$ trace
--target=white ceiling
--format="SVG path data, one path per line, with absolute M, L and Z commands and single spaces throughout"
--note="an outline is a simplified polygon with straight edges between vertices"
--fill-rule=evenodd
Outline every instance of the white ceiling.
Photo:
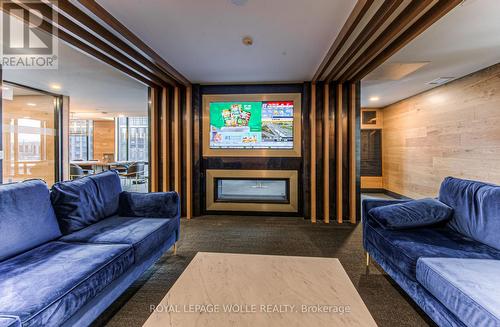
M 300 82 L 310 80 L 354 7 L 356 0 L 181 0 L 150 0 L 146 1 L 126 0 L 97 0 L 100 4 L 150 46 L 168 62 L 192 82 L 203 83 Z M 254 38 L 254 45 L 248 48 L 242 44 L 242 38 L 248 35 Z
M 140 116 L 147 115 L 148 101 L 148 91 L 147 87 L 122 73 L 116 69 L 93 58 L 75 49 L 62 41 L 58 41 L 58 54 L 59 60 L 58 69 L 32 69 L 28 70 L 16 69 L 3 69 L 3 80 L 29 86 L 37 89 L 70 96 L 70 110 L 78 117 L 89 119 L 109 117 L 115 117 L 121 114 Z M 50 87 L 54 84 L 61 86 L 61 90 L 55 90 Z
M 458 78 L 500 62 L 500 0 L 466 0 L 392 57 L 385 63 L 362 81 L 361 98 L 361 107 L 382 107 L 435 87 L 426 83 L 440 77 L 453 77 Z M 389 81 L 373 80 L 372 78 L 390 65 L 409 62 L 429 62 L 429 63 L 399 80 L 395 81 Z M 369 97 L 379 97 L 380 101 L 370 101 Z

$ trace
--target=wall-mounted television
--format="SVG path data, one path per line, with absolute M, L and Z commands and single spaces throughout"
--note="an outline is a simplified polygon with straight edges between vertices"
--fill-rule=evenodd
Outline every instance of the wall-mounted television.
M 294 101 L 285 100 L 283 101 L 221 102 L 212 102 L 209 104 L 210 108 L 210 149 L 293 149 Z
M 301 98 L 300 94 L 246 94 L 242 95 L 207 95 L 203 97 L 204 112 L 203 149 L 204 156 L 270 156 L 295 157 L 300 156 L 300 124 Z

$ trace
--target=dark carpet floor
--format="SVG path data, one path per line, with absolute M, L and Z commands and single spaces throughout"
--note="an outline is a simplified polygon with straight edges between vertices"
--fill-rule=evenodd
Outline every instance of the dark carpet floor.
M 365 258 L 362 246 L 362 226 L 317 223 L 313 225 L 308 221 L 298 218 L 243 217 L 231 216 L 205 216 L 188 221 L 183 219 L 181 223 L 181 239 L 178 244 L 178 251 L 176 257 L 170 252 L 166 254 L 151 268 L 95 322 L 94 326 L 142 326 L 150 314 L 150 306 L 158 304 L 198 251 L 303 256 L 332 257 L 338 258 L 379 326 L 428 326 L 432 323 L 404 293 L 382 271 L 379 267 L 372 263 L 367 270 L 365 263 Z

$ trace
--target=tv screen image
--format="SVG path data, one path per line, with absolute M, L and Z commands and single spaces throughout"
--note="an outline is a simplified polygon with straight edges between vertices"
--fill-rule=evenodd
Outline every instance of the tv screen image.
M 211 102 L 209 106 L 210 110 L 210 148 L 215 149 L 293 149 L 293 140 L 294 106 L 293 101 L 254 101 L 250 102 Z

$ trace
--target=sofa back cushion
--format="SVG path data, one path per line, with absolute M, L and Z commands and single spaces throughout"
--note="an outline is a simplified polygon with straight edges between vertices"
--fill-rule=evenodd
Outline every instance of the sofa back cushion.
M 488 245 L 500 251 L 500 237 L 498 236 L 500 232 L 500 186 L 479 182 L 447 177 L 441 185 L 439 196 L 439 200 L 454 209 L 452 217 L 448 224 L 450 228 L 468 237 L 477 241 Z
M 0 186 L 0 261 L 4 260 L 60 237 L 61 233 L 50 200 L 49 191 L 45 183 L 39 180 L 30 180 L 24 182 L 4 185 Z
M 118 212 L 119 200 L 119 196 L 122 190 L 118 174 L 114 170 L 70 181 L 55 183 L 51 191 L 51 198 L 59 224 L 63 233 L 68 234 L 79 230 L 110 216 L 114 215 Z

